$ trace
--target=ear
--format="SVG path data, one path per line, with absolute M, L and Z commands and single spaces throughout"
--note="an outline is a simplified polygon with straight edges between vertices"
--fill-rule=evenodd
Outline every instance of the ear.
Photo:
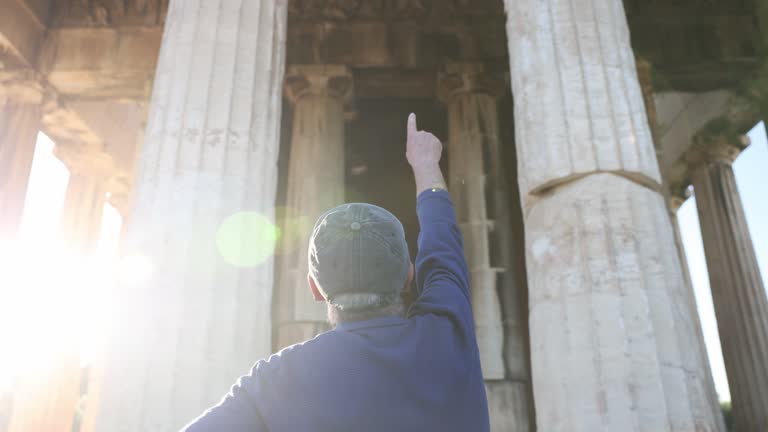
M 319 289 L 316 282 L 313 277 L 309 274 L 308 273 L 307 277 L 310 288 L 315 301 L 320 302 L 325 302 L 326 300 L 325 298 Z
M 411 291 L 413 281 L 415 273 L 414 265 L 411 261 L 409 270 L 405 284 L 403 288 L 403 292 L 408 293 Z

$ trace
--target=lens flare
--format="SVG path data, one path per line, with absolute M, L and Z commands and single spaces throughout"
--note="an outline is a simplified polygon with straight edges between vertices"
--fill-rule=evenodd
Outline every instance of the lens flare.
M 282 255 L 289 254 L 298 250 L 303 250 L 306 248 L 308 239 L 310 237 L 315 221 L 302 214 L 299 210 L 287 207 L 278 207 L 275 212 L 276 218 L 279 222 L 280 228 L 280 240 L 276 246 L 275 255 Z
M 220 255 L 228 263 L 237 267 L 252 267 L 264 262 L 274 254 L 275 248 L 280 235 L 280 229 L 266 217 L 256 212 L 239 212 L 227 218 L 219 227 L 216 236 L 217 247 Z

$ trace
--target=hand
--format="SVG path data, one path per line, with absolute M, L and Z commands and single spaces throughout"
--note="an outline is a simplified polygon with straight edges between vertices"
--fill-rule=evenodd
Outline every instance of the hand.
M 425 190 L 437 188 L 446 189 L 445 181 L 440 168 L 439 163 L 442 153 L 442 144 L 439 139 L 429 132 L 421 131 L 417 131 L 416 114 L 410 114 L 407 126 L 407 144 L 406 157 L 413 170 L 417 189 L 417 196 Z
M 430 168 L 438 165 L 441 158 L 442 150 L 442 144 L 439 139 L 429 132 L 417 130 L 417 124 L 416 115 L 412 113 L 408 116 L 407 133 L 407 144 L 406 157 L 413 169 L 424 168 Z

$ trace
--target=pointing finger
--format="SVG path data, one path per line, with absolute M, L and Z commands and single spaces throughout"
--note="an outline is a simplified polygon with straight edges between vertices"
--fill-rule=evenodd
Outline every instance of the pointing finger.
M 417 121 L 415 113 L 411 113 L 408 118 L 408 122 L 407 127 L 408 137 L 410 138 L 416 135 L 417 131 Z

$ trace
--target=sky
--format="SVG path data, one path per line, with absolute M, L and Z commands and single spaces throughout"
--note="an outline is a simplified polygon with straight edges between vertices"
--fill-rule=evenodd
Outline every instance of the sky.
M 121 222 L 119 212 L 105 204 L 101 239 L 93 257 L 78 257 L 78 262 L 62 261 L 63 252 L 55 240 L 69 175 L 67 169 L 53 154 L 54 143 L 41 133 L 37 144 L 20 231 L 21 247 L 13 248 L 13 255 L 2 257 L 11 250 L 0 243 L 0 259 L 18 262 L 19 280 L 33 279 L 25 282 L 36 287 L 31 290 L 0 289 L 0 337 L 23 337 L 26 341 L 42 335 L 50 335 L 50 326 L 40 326 L 41 316 L 53 317 L 62 309 L 55 301 L 49 301 L 50 310 L 39 303 L 40 298 L 58 299 L 70 302 L 76 310 L 77 322 L 70 323 L 81 332 L 81 351 L 85 364 L 97 357 L 104 343 L 109 326 L 109 289 L 105 290 L 107 275 L 98 275 L 89 283 L 75 282 L 71 292 L 62 297 L 59 283 L 44 283 L 48 279 L 71 273 L 80 266 L 108 269 L 116 264 Z M 735 174 L 764 282 L 768 273 L 768 201 L 765 197 L 765 189 L 768 184 L 768 141 L 764 124 L 760 123 L 749 133 L 752 143 L 738 158 L 734 164 Z M 716 388 L 721 400 L 728 401 L 730 396 L 722 357 L 696 208 L 695 196 L 686 201 L 678 212 L 678 219 L 689 266 Z M 0 355 L 0 394 L 13 378 L 7 372 L 18 368 L 31 356 L 39 358 L 45 357 L 42 346 L 26 346 L 15 355 Z M 25 265 L 38 270 L 42 262 L 51 272 L 24 272 Z M 32 305 L 37 314 L 28 314 L 24 305 Z M 18 328 L 28 329 L 19 336 Z M 2 329 L 8 329 L 10 334 L 4 335 Z
M 768 275 L 768 201 L 765 189 L 768 184 L 768 142 L 766 135 L 765 123 L 760 122 L 749 134 L 751 145 L 739 155 L 734 164 L 735 177 L 745 211 L 748 225 L 757 256 L 764 284 Z M 677 213 L 681 235 L 688 261 L 711 367 L 718 395 L 722 401 L 730 401 L 730 393 L 727 382 L 711 294 L 695 199 L 695 189 L 694 196 L 686 201 Z

